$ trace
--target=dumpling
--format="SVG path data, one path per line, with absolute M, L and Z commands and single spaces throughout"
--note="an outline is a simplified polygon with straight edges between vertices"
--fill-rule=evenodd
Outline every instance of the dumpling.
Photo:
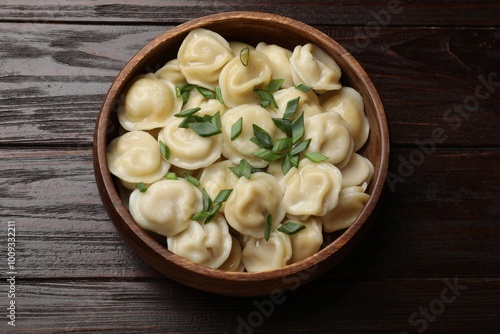
M 305 225 L 306 228 L 290 236 L 292 248 L 292 256 L 288 263 L 289 264 L 295 263 L 307 258 L 318 252 L 323 242 L 322 227 L 322 222 L 318 217 L 312 216 L 302 221 L 295 219 L 289 219 L 286 217 L 281 224 L 284 224 L 291 221 L 296 223 Z
M 344 188 L 340 191 L 338 205 L 321 218 L 323 226 L 323 231 L 328 233 L 347 228 L 351 226 L 364 208 L 369 199 L 369 194 L 364 193 L 364 189 L 362 187 L 355 186 Z
M 364 182 L 369 183 L 373 175 L 374 171 L 374 167 L 370 161 L 366 158 L 356 153 L 353 153 L 347 165 L 341 169 L 342 177 L 342 188 L 353 186 L 361 186 Z
M 299 116 L 302 111 L 304 112 L 304 117 L 307 118 L 324 112 L 323 108 L 320 105 L 319 100 L 316 94 L 312 91 L 304 92 L 295 88 L 296 87 L 291 87 L 291 88 L 279 90 L 274 95 L 275 100 L 278 106 L 278 110 L 276 111 L 277 117 L 282 117 L 285 112 L 287 105 L 288 101 L 292 100 L 299 97 L 299 101 L 294 117 L 291 117 L 292 120 Z
M 284 267 L 290 259 L 292 255 L 292 247 L 289 235 L 276 231 L 270 232 L 269 240 L 267 241 L 263 238 L 259 238 L 249 237 L 242 251 L 242 262 L 248 272 L 255 272 L 278 269 Z
M 156 128 L 163 127 L 170 116 L 180 111 L 182 106 L 182 99 L 176 96 L 176 89 L 173 83 L 156 78 L 153 74 L 138 75 L 128 87 L 125 92 L 122 99 L 120 99 L 117 113 L 119 122 L 123 128 L 129 131 L 136 130 L 150 130 Z
M 228 168 L 236 165 L 229 160 L 225 160 L 223 161 L 217 162 L 203 169 L 199 180 L 201 185 L 207 192 L 211 199 L 213 199 L 218 195 L 221 190 L 232 189 L 238 180 L 238 177 Z M 225 206 L 226 202 L 223 202 L 221 208 L 222 211 Z
M 129 209 L 133 218 L 138 225 L 147 230 L 169 237 L 177 234 L 187 228 L 192 216 L 203 209 L 202 195 L 199 189 L 182 178 L 177 180 L 163 180 L 153 183 L 144 193 L 137 189 L 131 194 L 129 201 Z
M 208 89 L 214 90 L 215 86 L 217 86 L 221 70 L 234 56 L 229 44 L 222 36 L 215 32 L 203 28 L 199 28 L 191 31 L 186 37 L 180 47 L 178 53 L 177 58 L 179 62 L 179 66 L 182 73 L 189 83 L 198 85 Z
M 319 98 L 322 107 L 327 111 L 333 111 L 339 113 L 348 124 L 349 124 L 354 141 L 354 151 L 359 150 L 365 143 L 369 134 L 369 122 L 364 112 L 364 104 L 361 95 L 354 89 L 350 87 L 344 87 L 337 91 L 328 92 Z
M 180 70 L 178 59 L 169 60 L 165 65 L 155 72 L 155 76 L 159 79 L 171 82 L 176 86 L 180 87 L 186 84 L 187 82 L 186 78 L 185 78 Z
M 167 246 L 170 251 L 192 262 L 214 269 L 219 268 L 228 258 L 231 252 L 232 246 L 232 238 L 229 232 L 228 226 L 223 216 L 218 213 L 213 220 L 206 224 L 190 220 L 187 228 L 178 234 L 167 238 Z
M 179 125 L 185 118 L 172 116 L 168 123 L 158 135 L 158 139 L 164 142 L 170 150 L 170 154 L 169 161 L 175 166 L 190 170 L 206 167 L 210 165 L 220 158 L 222 151 L 222 136 L 218 135 L 207 137 L 202 137 L 189 128 L 180 128 Z
M 218 269 L 228 271 L 239 272 L 243 272 L 244 270 L 244 266 L 242 262 L 241 263 L 242 253 L 242 249 L 241 245 L 237 239 L 233 236 L 232 237 L 232 244 L 231 251 L 227 259 Z
M 254 137 L 253 124 L 257 125 L 266 131 L 270 135 L 273 142 L 279 131 L 272 120 L 272 114 L 259 105 L 251 104 L 243 105 L 227 110 L 221 119 L 222 125 L 221 129 L 223 138 L 223 142 L 222 155 L 236 164 L 242 159 L 246 159 L 252 166 L 260 168 L 267 166 L 270 163 L 252 154 L 259 149 L 259 146 L 251 141 L 250 138 Z M 231 127 L 242 117 L 242 131 L 238 138 L 231 140 Z
M 158 143 L 155 138 L 145 131 L 136 130 L 124 134 L 112 140 L 107 148 L 107 161 L 110 172 L 120 179 L 124 181 L 124 186 L 128 183 L 134 185 L 140 182 L 148 183 L 152 183 L 161 179 L 168 171 L 170 167 L 170 163 L 162 158 Z
M 263 238 L 266 228 L 267 216 L 272 215 L 272 230 L 274 230 L 283 219 L 285 215 L 285 210 L 282 202 L 283 192 L 277 180 L 271 175 L 261 172 L 251 174 L 250 180 L 241 176 L 234 186 L 233 190 L 226 203 L 224 211 L 226 219 L 230 226 L 240 233 L 246 235 L 256 238 Z
M 316 92 L 321 93 L 330 90 L 336 90 L 341 88 L 341 84 L 339 82 L 341 75 L 341 69 L 332 57 L 316 45 L 309 43 L 302 46 L 296 46 L 290 59 L 291 67 L 291 74 L 295 85 L 304 84 L 312 87 Z
M 264 42 L 260 42 L 256 47 L 256 51 L 260 52 L 264 54 L 268 57 L 271 62 L 272 68 L 272 79 L 284 79 L 282 86 L 282 88 L 288 88 L 294 86 L 293 80 L 291 75 L 290 64 L 290 57 L 292 56 L 292 52 L 289 50 L 280 46 L 273 44 L 267 44 Z
M 284 191 L 283 202 L 287 214 L 303 220 L 312 215 L 321 216 L 334 208 L 337 204 L 342 182 L 342 176 L 340 170 L 333 165 L 327 162 L 314 163 L 306 159 L 302 159 L 299 164 L 299 168 L 293 168 L 281 179 L 280 183 Z
M 272 74 L 272 67 L 269 58 L 264 54 L 257 51 L 250 50 L 247 65 L 244 65 L 239 55 L 237 55 L 230 61 L 226 64 L 221 72 L 219 79 L 219 84 L 224 102 L 229 107 L 236 107 L 239 105 L 253 103 L 260 103 L 260 100 L 253 89 L 265 89 L 271 80 Z
M 235 41 L 230 41 L 229 44 L 232 51 L 235 56 L 239 57 L 243 49 L 248 48 L 249 51 L 255 50 L 255 47 L 252 46 L 246 43 Z
M 305 134 L 306 138 L 311 138 L 311 142 L 308 148 L 305 152 L 308 153 L 318 151 L 329 158 L 326 160 L 340 168 L 344 167 L 348 163 L 353 151 L 353 139 L 351 135 L 349 126 L 338 113 L 332 112 L 325 112 L 311 117 L 305 120 Z

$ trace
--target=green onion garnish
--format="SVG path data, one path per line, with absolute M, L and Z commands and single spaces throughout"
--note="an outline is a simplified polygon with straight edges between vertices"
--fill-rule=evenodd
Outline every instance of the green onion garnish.
M 240 60 L 243 65 L 244 66 L 248 66 L 250 54 L 250 51 L 249 47 L 244 47 L 240 52 Z
M 310 138 L 296 145 L 292 148 L 291 153 L 292 156 L 297 155 L 304 151 L 309 147 L 311 140 Z
M 198 122 L 196 123 L 190 123 L 189 122 L 188 127 L 198 134 L 199 136 L 204 137 L 209 137 L 221 133 L 221 130 L 215 126 L 215 125 L 210 122 Z
M 254 155 L 262 159 L 263 160 L 270 162 L 277 160 L 283 157 L 283 155 L 276 153 L 271 150 L 264 148 L 260 148 L 260 149 L 252 153 Z
M 306 153 L 305 156 L 307 158 L 311 161 L 315 163 L 318 163 L 323 161 L 328 160 L 328 157 L 324 155 L 318 151 L 314 152 Z
M 264 234 L 264 238 L 267 242 L 268 241 L 270 236 L 272 224 L 272 216 L 273 215 L 269 214 L 266 219 L 266 224 Z
M 233 141 L 240 136 L 240 135 L 242 131 L 243 118 L 241 116 L 231 127 L 231 141 Z
M 137 183 L 136 188 L 140 190 L 139 191 L 143 193 L 147 190 L 147 186 L 142 182 L 138 182 L 140 183 Z
M 306 92 L 307 92 L 313 89 L 313 87 L 303 84 L 300 84 L 295 87 L 295 88 L 301 91 Z
M 217 98 L 214 92 L 206 88 L 198 86 L 196 86 L 196 88 L 201 95 L 207 99 L 215 99 Z
M 238 165 L 236 166 L 228 167 L 236 176 L 240 177 L 244 176 L 248 179 L 250 179 L 252 172 L 252 167 L 250 163 L 244 159 L 241 159 Z
M 268 148 L 269 149 L 273 147 L 272 139 L 268 132 L 262 128 L 255 124 L 252 125 L 254 137 L 258 139 L 257 140 L 259 146 L 264 148 Z
M 282 117 L 283 118 L 290 118 L 294 116 L 298 107 L 299 99 L 300 101 L 300 96 L 288 101 L 286 107 L 285 111 Z
M 168 172 L 164 177 L 164 179 L 171 180 L 177 180 L 178 178 L 177 174 L 174 172 Z
M 205 210 L 209 210 L 210 209 L 212 205 L 212 201 L 208 193 L 204 187 L 202 190 L 203 206 Z
M 192 176 L 186 173 L 184 173 L 184 176 L 185 180 L 197 187 L 201 185 L 200 184 L 199 180 Z
M 170 151 L 168 147 L 163 141 L 159 140 L 159 144 L 160 150 L 161 155 L 167 160 L 169 159 L 170 155 Z
M 229 197 L 233 190 L 234 189 L 224 189 L 220 191 L 216 197 L 213 201 L 215 203 L 221 203 L 226 201 Z
M 277 230 L 283 233 L 290 235 L 296 234 L 298 232 L 306 228 L 306 226 L 305 225 L 293 222 L 290 221 L 283 225 L 279 227 L 278 228 Z
M 218 101 L 222 104 L 224 104 L 224 101 L 222 96 L 221 89 L 219 87 L 215 87 L 215 94 L 217 98 Z
M 288 137 L 284 137 L 276 140 L 273 146 L 272 151 L 275 152 L 279 152 L 283 150 L 286 150 L 292 147 L 292 138 Z
M 278 128 L 288 136 L 291 136 L 292 134 L 292 121 L 289 119 L 276 118 L 272 118 L 273 121 Z
M 254 91 L 260 99 L 264 102 L 266 102 L 266 106 L 268 106 L 271 104 L 272 104 L 274 108 L 278 108 L 278 106 L 274 98 L 273 94 L 266 90 L 258 89 L 254 89 Z
M 305 133 L 304 122 L 304 112 L 302 112 L 292 123 L 292 142 L 294 145 L 300 141 L 303 137 Z
M 192 108 L 184 110 L 176 114 L 173 115 L 176 117 L 188 117 L 194 114 L 200 110 L 202 109 L 198 107 L 194 107 L 196 108 Z
M 212 116 L 211 117 L 210 121 L 216 128 L 220 129 L 222 125 L 221 120 L 221 118 L 220 111 L 218 111 Z
M 281 87 L 281 86 L 285 80 L 286 79 L 273 79 L 268 85 L 265 90 L 268 91 L 276 91 L 280 89 Z

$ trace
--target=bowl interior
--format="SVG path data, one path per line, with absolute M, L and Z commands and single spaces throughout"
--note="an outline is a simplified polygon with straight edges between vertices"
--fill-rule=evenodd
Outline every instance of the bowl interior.
M 186 285 L 207 291 L 221 294 L 254 296 L 267 294 L 276 289 L 283 291 L 308 282 L 323 274 L 344 258 L 359 240 L 368 226 L 385 181 L 389 151 L 389 142 L 387 124 L 382 104 L 372 83 L 357 61 L 340 45 L 321 32 L 303 23 L 288 18 L 264 13 L 242 12 L 216 14 L 190 21 L 167 31 L 149 43 L 133 57 L 115 79 L 105 99 L 97 120 L 94 138 L 94 167 L 99 191 L 105 207 L 117 230 L 125 241 L 132 247 L 141 258 L 165 275 Z M 279 45 L 292 50 L 297 45 L 313 43 L 319 46 L 337 61 L 342 70 L 342 84 L 356 89 L 363 97 L 365 105 L 365 111 L 370 123 L 370 135 L 367 142 L 359 152 L 373 163 L 375 172 L 367 191 L 371 196 L 365 208 L 351 228 L 326 238 L 331 242 L 318 253 L 307 259 L 278 270 L 256 273 L 236 273 L 210 269 L 190 262 L 168 251 L 154 236 L 138 227 L 121 201 L 106 163 L 106 144 L 118 135 L 118 124 L 115 107 L 117 101 L 128 82 L 138 74 L 155 71 L 163 66 L 167 61 L 177 57 L 177 51 L 185 36 L 193 29 L 201 27 L 212 30 L 220 34 L 228 40 L 244 42 L 255 46 L 260 42 Z M 300 280 L 285 279 L 294 276 Z

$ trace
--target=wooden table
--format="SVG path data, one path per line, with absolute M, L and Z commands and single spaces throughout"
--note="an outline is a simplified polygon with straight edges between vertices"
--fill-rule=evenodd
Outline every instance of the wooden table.
M 413 333 L 498 333 L 500 329 L 500 6 L 499 1 L 293 1 L 138 1 L 3 0 L 0 5 L 0 180 L 1 260 L 0 333 L 104 332 L 109 333 L 235 333 L 342 333 L 346 332 Z M 162 32 L 184 21 L 211 13 L 237 10 L 256 10 L 285 15 L 317 27 L 345 46 L 362 64 L 379 91 L 387 113 L 392 139 L 390 172 L 380 216 L 362 243 L 343 263 L 316 282 L 286 294 L 279 303 L 271 303 L 268 298 L 236 298 L 213 295 L 188 288 L 161 276 L 136 256 L 120 239 L 104 210 L 95 185 L 92 164 L 92 138 L 95 120 L 105 93 L 119 70 L 142 46 Z M 15 256 L 9 260 L 8 227 L 15 227 Z M 8 316 L 15 313 L 14 328 Z

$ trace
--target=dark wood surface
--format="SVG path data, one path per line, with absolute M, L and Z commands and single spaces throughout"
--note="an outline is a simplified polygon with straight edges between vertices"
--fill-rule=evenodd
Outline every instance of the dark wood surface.
M 499 333 L 500 327 L 500 6 L 498 1 L 400 1 L 401 11 L 382 18 L 392 1 L 181 1 L 122 1 L 4 0 L 0 5 L 0 220 L 2 224 L 1 249 L 0 333 L 104 332 L 109 333 L 250 333 Z M 138 258 L 117 235 L 102 206 L 94 180 L 91 148 L 95 119 L 107 89 L 122 66 L 146 43 L 174 25 L 202 15 L 231 10 L 258 10 L 289 16 L 321 29 L 351 51 L 372 78 L 386 109 L 392 140 L 390 172 L 381 212 L 366 238 L 345 261 L 322 278 L 295 291 L 288 292 L 276 304 L 269 297 L 251 298 L 222 297 L 190 289 L 161 276 Z M 16 221 L 16 327 L 8 325 L 7 243 L 7 221 Z M 367 39 L 360 32 L 371 33 Z

